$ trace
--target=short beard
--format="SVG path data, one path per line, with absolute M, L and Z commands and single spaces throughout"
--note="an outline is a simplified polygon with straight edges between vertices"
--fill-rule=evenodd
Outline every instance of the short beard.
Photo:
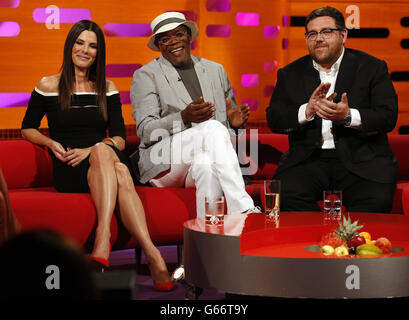
M 334 54 L 320 59 L 314 54 L 310 52 L 310 55 L 314 61 L 320 65 L 326 66 L 331 65 L 333 65 L 337 60 L 341 54 L 342 52 L 342 46 L 341 49 Z

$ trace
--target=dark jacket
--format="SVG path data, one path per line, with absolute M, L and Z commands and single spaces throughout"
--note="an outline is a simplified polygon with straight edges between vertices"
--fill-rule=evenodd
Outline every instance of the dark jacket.
M 388 143 L 387 133 L 394 129 L 397 120 L 398 108 L 398 102 L 397 95 L 391 82 L 386 63 L 370 55 L 360 51 L 346 48 L 340 67 L 334 91 L 338 94 L 335 102 L 339 102 L 342 93 L 347 93 L 349 107 L 358 109 L 361 115 L 362 125 L 361 130 L 346 127 L 342 124 L 333 122 L 333 132 L 335 145 L 339 158 L 348 170 L 362 177 L 376 182 L 387 183 L 395 182 L 397 174 L 397 163 Z M 288 134 L 290 147 L 289 151 L 283 155 L 276 173 L 281 172 L 307 159 L 317 148 L 321 148 L 322 142 L 321 128 L 323 123 L 317 115 L 314 120 L 302 126 L 298 125 L 298 110 L 301 105 L 308 102 L 311 95 L 316 88 L 321 83 L 318 70 L 314 69 L 311 56 L 307 55 L 278 70 L 276 86 L 267 111 L 267 121 L 271 130 L 276 133 Z

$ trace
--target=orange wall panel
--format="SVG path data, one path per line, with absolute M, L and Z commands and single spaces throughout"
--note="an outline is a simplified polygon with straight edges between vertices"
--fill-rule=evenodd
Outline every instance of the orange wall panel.
M 77 8 L 88 9 L 91 14 L 91 19 L 99 24 L 102 29 L 106 23 L 150 23 L 154 17 L 168 10 L 185 11 L 194 12 L 199 29 L 199 34 L 193 54 L 221 63 L 225 67 L 236 93 L 239 104 L 243 99 L 253 98 L 259 101 L 258 108 L 251 113 L 251 121 L 265 121 L 265 108 L 270 98 L 264 96 L 264 87 L 274 85 L 276 80 L 275 71 L 268 74 L 264 74 L 264 61 L 277 61 L 280 67 L 285 64 L 287 53 L 282 47 L 282 41 L 287 35 L 287 27 L 283 27 L 283 15 L 288 14 L 288 0 L 268 1 L 256 0 L 252 1 L 242 0 L 230 0 L 230 10 L 226 12 L 207 11 L 207 0 L 173 0 L 172 2 L 160 0 L 144 1 L 101 1 L 59 0 L 52 3 L 60 8 Z M 17 37 L 0 37 L 0 93 L 31 92 L 36 84 L 43 76 L 58 73 L 61 65 L 63 47 L 66 36 L 73 23 L 60 23 L 60 29 L 47 29 L 45 23 L 36 23 L 33 19 L 33 11 L 37 8 L 46 8 L 51 2 L 40 0 L 36 1 L 21 1 L 17 8 L 0 7 L 0 21 L 14 21 L 19 23 L 21 30 Z M 146 64 L 159 54 L 146 48 L 148 37 L 116 37 L 106 36 L 107 54 L 107 64 Z M 0 129 L 19 128 L 25 110 L 25 106 L 17 107 L 0 108 Z M 221 24 L 230 26 L 230 34 L 229 38 L 209 37 L 206 33 L 206 29 L 209 24 Z M 237 12 L 257 13 L 259 17 L 259 26 L 239 26 L 236 22 Z M 245 73 L 259 74 L 259 84 L 254 87 L 242 87 L 241 76 Z M 132 77 L 112 78 L 121 92 L 129 91 Z M 280 34 L 275 38 L 265 39 L 264 34 L 264 26 L 280 26 Z M 124 112 L 125 124 L 134 125 L 131 115 L 131 106 L 124 103 Z M 41 126 L 47 126 L 44 120 Z
M 91 19 L 95 21 L 103 28 L 108 23 L 142 23 L 149 24 L 154 17 L 168 10 L 188 11 L 194 13 L 199 27 L 199 34 L 193 54 L 221 63 L 225 67 L 235 91 L 238 103 L 246 99 L 257 99 L 259 105 L 251 113 L 250 122 L 261 124 L 265 123 L 265 111 L 270 97 L 264 94 L 265 87 L 276 85 L 276 69 L 265 74 L 264 63 L 276 61 L 279 68 L 307 53 L 302 26 L 286 26 L 282 16 L 305 16 L 312 10 L 321 6 L 330 5 L 336 7 L 344 13 L 348 5 L 357 5 L 360 10 L 360 28 L 387 28 L 390 35 L 386 38 L 348 38 L 347 46 L 365 51 L 386 61 L 391 72 L 409 71 L 409 50 L 401 47 L 401 39 L 409 39 L 409 27 L 404 27 L 401 23 L 401 19 L 409 15 L 409 1 L 396 1 L 362 0 L 358 2 L 342 1 L 325 2 L 321 1 L 287 0 L 230 0 L 230 10 L 223 12 L 208 11 L 207 6 L 209 0 L 173 0 L 172 2 L 160 0 L 143 1 L 73 0 L 57 0 L 52 3 L 60 8 L 77 8 L 88 9 L 91 14 Z M 17 8 L 0 7 L 0 21 L 16 21 L 20 26 L 20 34 L 14 37 L 0 37 L 0 93 L 30 93 L 42 76 L 58 73 L 61 65 L 63 47 L 66 36 L 73 23 L 60 23 L 60 29 L 47 29 L 45 23 L 38 23 L 33 20 L 33 11 L 37 8 L 45 8 L 50 5 L 50 1 L 39 0 L 35 1 L 21 1 Z M 107 64 L 146 64 L 159 54 L 149 50 L 146 45 L 148 37 L 118 37 L 106 36 L 107 52 Z M 396 133 L 400 126 L 409 125 L 409 81 L 395 81 L 394 85 L 398 93 L 400 113 Z M 25 106 L 0 107 L 0 129 L 19 128 L 25 110 Z M 259 21 L 258 26 L 241 26 L 237 24 L 236 17 L 239 12 L 258 13 Z M 206 32 L 207 26 L 215 24 L 228 25 L 230 29 L 230 37 L 209 37 Z M 109 77 L 123 94 L 129 91 L 132 78 L 128 77 Z M 258 85 L 250 87 L 243 87 L 241 81 L 242 74 L 258 74 Z M 130 104 L 124 103 L 123 114 L 127 125 L 133 125 L 132 110 Z M 278 26 L 280 31 L 275 38 L 264 38 L 264 28 L 268 26 Z M 288 39 L 288 49 L 283 48 L 284 39 Z M 42 121 L 42 126 L 46 126 L 46 121 Z

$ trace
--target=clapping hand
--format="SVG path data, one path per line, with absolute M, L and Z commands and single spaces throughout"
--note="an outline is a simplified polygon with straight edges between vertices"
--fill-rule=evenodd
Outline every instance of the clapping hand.
M 231 100 L 228 98 L 226 98 L 226 114 L 232 128 L 241 128 L 247 121 L 249 117 L 250 113 L 250 109 L 248 105 L 246 104 L 232 108 L 231 104 Z
M 322 83 L 316 89 L 311 96 L 306 109 L 306 118 L 311 119 L 315 115 L 316 115 L 325 120 L 329 120 L 337 122 L 341 121 L 346 117 L 349 112 L 349 106 L 346 92 L 341 95 L 341 101 L 338 103 L 333 102 L 333 101 L 337 95 L 335 92 L 328 97 L 326 96 L 330 87 L 330 83 Z
M 344 118 L 348 115 L 349 111 L 348 99 L 346 93 L 342 93 L 341 100 L 339 103 L 334 103 L 333 100 L 337 94 L 335 93 L 329 97 L 325 99 L 319 99 L 316 106 L 316 114 L 321 118 L 325 120 L 329 120 L 337 122 L 342 122 Z
M 321 83 L 315 90 L 312 94 L 308 102 L 305 113 L 306 113 L 306 119 L 311 119 L 317 112 L 317 104 L 320 99 L 325 99 L 326 95 L 328 92 L 330 88 L 331 84 L 329 83 Z

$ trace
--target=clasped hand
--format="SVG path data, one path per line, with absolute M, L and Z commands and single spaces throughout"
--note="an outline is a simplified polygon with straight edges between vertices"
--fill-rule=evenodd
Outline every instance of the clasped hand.
M 185 124 L 194 123 L 200 123 L 212 118 L 216 109 L 212 102 L 204 102 L 203 97 L 201 97 L 194 101 L 187 106 L 181 113 L 182 120 Z M 230 99 L 226 97 L 226 114 L 231 126 L 234 128 L 240 128 L 245 124 L 248 119 L 250 113 L 250 109 L 248 105 L 242 105 L 236 108 L 232 108 Z
M 315 115 L 316 115 L 325 120 L 329 120 L 337 122 L 342 122 L 343 120 L 348 114 L 350 110 L 348 103 L 347 94 L 344 92 L 341 97 L 341 101 L 338 103 L 333 102 L 333 101 L 337 95 L 335 92 L 328 97 L 326 96 L 331 85 L 330 83 L 321 83 L 316 89 L 311 96 L 306 108 L 306 118 L 311 119 Z
M 56 157 L 58 159 L 64 163 L 66 163 L 71 166 L 74 167 L 76 166 L 86 158 L 90 153 L 90 148 L 79 148 L 69 149 L 66 151 L 63 146 L 59 143 L 55 141 L 53 141 L 49 146 L 49 147 L 52 151 Z

